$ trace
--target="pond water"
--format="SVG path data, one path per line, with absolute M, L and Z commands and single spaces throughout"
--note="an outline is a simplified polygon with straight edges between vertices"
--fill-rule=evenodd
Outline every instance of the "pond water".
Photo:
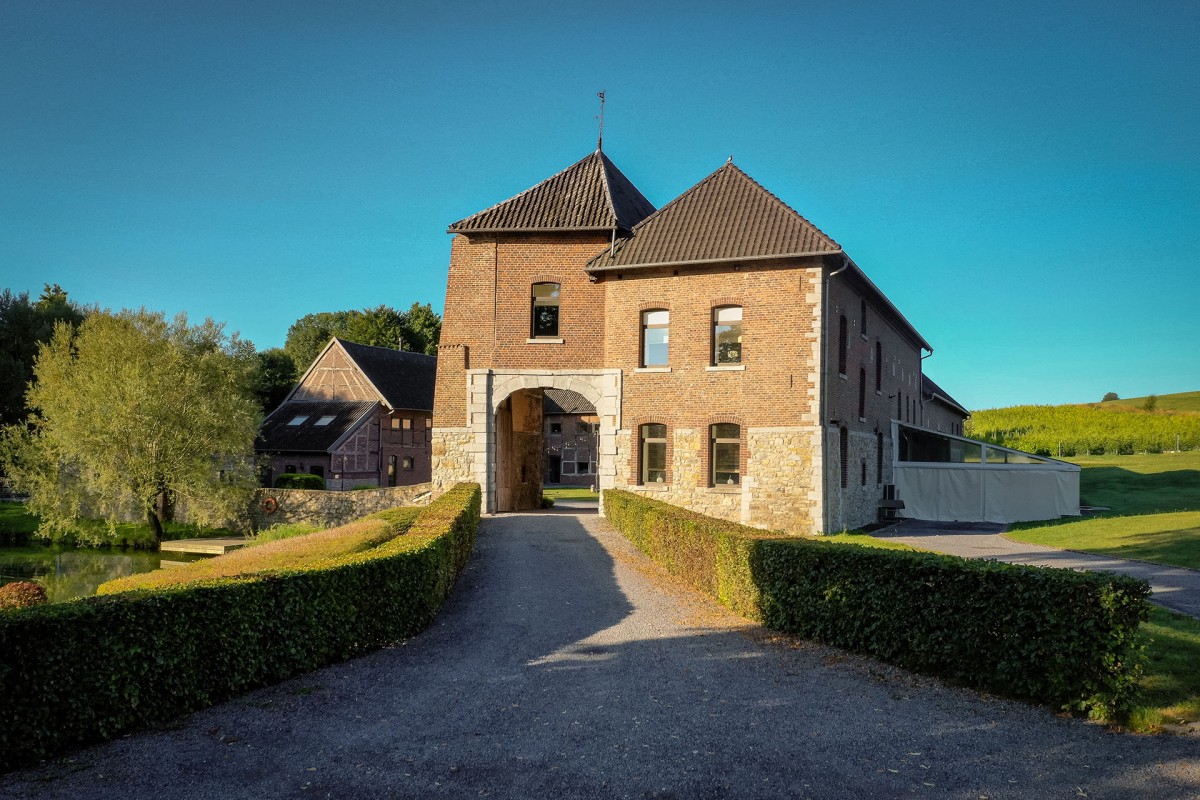
M 94 595 L 98 586 L 104 582 L 136 573 L 151 571 L 163 567 L 205 557 L 186 554 L 167 553 L 165 557 L 158 552 L 115 549 L 88 549 L 49 545 L 29 545 L 10 547 L 0 547 L 0 585 L 16 581 L 34 581 L 45 587 L 50 602 L 58 602 Z

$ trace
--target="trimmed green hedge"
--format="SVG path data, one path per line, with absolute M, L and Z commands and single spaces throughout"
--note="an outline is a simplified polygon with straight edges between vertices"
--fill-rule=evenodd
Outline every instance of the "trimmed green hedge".
M 326 486 L 325 479 L 318 475 L 303 473 L 282 473 L 275 479 L 274 488 L 285 489 L 309 489 L 324 490 Z
M 642 550 L 688 584 L 715 597 L 735 611 L 775 629 L 871 655 L 899 666 L 981 689 L 1108 717 L 1119 716 L 1133 701 L 1142 654 L 1135 640 L 1138 624 L 1149 617 L 1147 582 L 1109 574 L 1018 566 L 928 553 L 877 549 L 780 536 L 715 519 L 624 491 L 610 490 L 604 493 L 605 512 L 613 525 Z
M 129 592 L 22 610 L 0 612 L 0 770 L 10 769 L 85 743 L 108 738 L 203 708 L 242 692 L 358 655 L 419 633 L 431 623 L 472 553 L 480 511 L 479 486 L 460 484 L 427 507 L 403 534 L 366 551 L 343 555 L 304 569 L 270 571 L 173 588 Z

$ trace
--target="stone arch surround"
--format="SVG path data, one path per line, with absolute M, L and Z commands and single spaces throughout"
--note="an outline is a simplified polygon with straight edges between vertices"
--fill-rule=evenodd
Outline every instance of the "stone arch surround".
M 613 488 L 616 474 L 617 432 L 621 425 L 621 388 L 622 374 L 620 370 L 521 370 L 481 369 L 467 371 L 467 414 L 473 478 L 483 488 L 482 507 L 488 513 L 495 512 L 496 413 L 501 403 L 514 392 L 529 389 L 559 388 L 577 392 L 592 403 L 600 420 L 598 471 L 599 489 Z

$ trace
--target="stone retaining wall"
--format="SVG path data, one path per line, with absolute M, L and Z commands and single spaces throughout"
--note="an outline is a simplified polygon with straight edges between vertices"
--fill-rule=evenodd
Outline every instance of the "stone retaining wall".
M 285 489 L 261 489 L 257 491 L 250 515 L 252 529 L 259 530 L 280 524 L 307 523 L 328 527 L 334 527 L 375 512 L 401 506 L 429 504 L 433 496 L 432 483 L 422 483 L 408 486 L 344 491 Z

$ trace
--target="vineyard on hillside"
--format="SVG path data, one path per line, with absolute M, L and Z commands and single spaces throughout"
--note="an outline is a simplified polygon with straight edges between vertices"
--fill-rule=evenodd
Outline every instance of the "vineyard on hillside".
M 966 436 L 1037 454 L 1067 458 L 1087 454 L 1125 454 L 1200 449 L 1200 413 L 1149 412 L 1134 408 L 1116 406 L 1064 405 L 1060 406 L 1018 406 L 973 412 L 964 429 Z

